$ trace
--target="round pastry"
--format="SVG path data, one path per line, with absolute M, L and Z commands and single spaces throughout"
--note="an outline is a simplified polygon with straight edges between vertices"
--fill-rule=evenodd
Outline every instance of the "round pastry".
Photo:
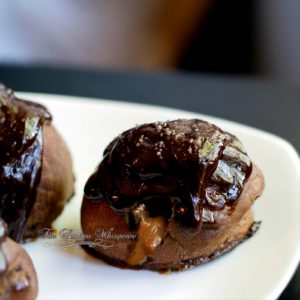
M 61 213 L 66 202 L 73 194 L 73 185 L 74 181 L 71 158 L 70 154 L 64 142 L 51 123 L 52 118 L 46 108 L 38 104 L 16 98 L 12 91 L 0 85 L 0 202 L 0 216 L 7 222 L 9 236 L 17 242 L 21 242 L 28 238 L 35 237 L 40 229 L 50 226 L 51 222 Z
M 111 142 L 105 150 L 103 160 L 86 183 L 81 211 L 81 221 L 83 232 L 96 241 L 94 248 L 87 248 L 88 251 L 115 265 L 132 268 L 145 268 L 155 270 L 181 270 L 207 262 L 232 249 L 239 243 L 252 235 L 256 228 L 251 209 L 254 200 L 261 195 L 264 187 L 263 175 L 259 169 L 252 164 L 240 141 L 234 136 L 209 123 L 196 119 L 159 122 L 138 126 L 123 133 Z
M 31 260 L 27 253 L 16 243 L 7 237 L 7 229 L 4 221 L 0 218 L 0 300 L 32 300 L 36 299 L 38 292 L 38 283 L 36 273 Z

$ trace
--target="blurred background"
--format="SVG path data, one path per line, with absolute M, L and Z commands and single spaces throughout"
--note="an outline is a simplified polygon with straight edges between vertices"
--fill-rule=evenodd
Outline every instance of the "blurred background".
M 11 0 L 9 1 L 0 1 L 0 66 L 11 65 L 33 65 L 136 70 L 178 70 L 190 72 L 198 72 L 263 76 L 296 83 L 300 82 L 300 0 L 294 0 L 184 0 L 53 0 L 49 1 L 29 0 L 23 1 Z

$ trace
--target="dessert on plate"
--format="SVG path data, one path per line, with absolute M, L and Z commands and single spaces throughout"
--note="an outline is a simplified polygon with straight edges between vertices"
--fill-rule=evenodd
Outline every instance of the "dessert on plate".
M 7 237 L 7 229 L 6 225 L 2 219 L 0 219 L 0 300 L 32 300 L 36 299 L 38 292 L 38 283 L 36 273 L 32 261 L 26 252 L 14 241 Z
M 102 161 L 86 183 L 81 211 L 81 221 L 83 232 L 97 241 L 95 247 L 86 249 L 93 254 L 114 265 L 139 269 L 143 268 L 161 271 L 168 270 L 181 270 L 210 261 L 231 250 L 240 243 L 254 234 L 258 226 L 254 220 L 251 207 L 254 201 L 262 194 L 264 187 L 264 179 L 262 173 L 256 165 L 252 163 L 241 142 L 234 136 L 207 122 L 196 119 L 182 119 L 173 121 L 145 124 L 125 131 L 112 141 L 105 149 Z M 105 232 L 106 235 L 99 239 L 99 232 Z
M 7 224 L 9 237 L 18 242 L 24 241 L 28 238 L 36 237 L 40 229 L 50 226 L 52 221 L 62 212 L 65 204 L 72 196 L 74 180 L 71 157 L 66 145 L 52 124 L 52 119 L 50 114 L 44 106 L 17 98 L 10 89 L 0 85 L 0 216 Z

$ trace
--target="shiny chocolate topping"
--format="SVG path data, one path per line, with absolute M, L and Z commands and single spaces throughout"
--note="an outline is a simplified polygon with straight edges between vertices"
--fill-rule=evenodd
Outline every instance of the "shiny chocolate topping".
M 8 226 L 8 232 L 10 237 L 18 242 L 22 241 L 27 220 L 35 201 L 35 193 L 36 187 L 39 182 L 41 173 L 43 146 L 43 136 L 42 127 L 44 123 L 51 121 L 51 116 L 44 107 L 38 104 L 21 100 L 15 97 L 12 91 L 0 84 L 0 216 L 4 219 Z
M 117 212 L 126 215 L 130 227 L 136 228 L 140 222 L 134 213 L 138 207 L 144 206 L 150 218 L 163 216 L 168 223 L 172 219 L 179 223 L 185 233 L 192 236 L 200 230 L 202 224 L 215 225 L 219 220 L 233 211 L 237 200 L 242 191 L 244 185 L 252 170 L 251 162 L 239 140 L 234 136 L 209 123 L 197 119 L 159 122 L 138 126 L 123 133 L 111 142 L 105 150 L 103 159 L 95 172 L 89 179 L 85 187 L 85 198 L 94 202 L 105 200 Z

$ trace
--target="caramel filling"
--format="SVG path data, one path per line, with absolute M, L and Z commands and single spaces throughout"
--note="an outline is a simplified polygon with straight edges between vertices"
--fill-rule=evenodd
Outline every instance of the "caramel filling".
M 166 223 L 164 218 L 160 216 L 154 218 L 150 218 L 147 212 L 144 205 L 141 205 L 132 212 L 134 216 L 140 220 L 138 227 L 137 236 L 137 240 L 132 251 L 130 253 L 127 259 L 127 263 L 131 265 L 136 265 L 144 263 L 147 259 L 162 242 L 165 235 L 166 227 Z

